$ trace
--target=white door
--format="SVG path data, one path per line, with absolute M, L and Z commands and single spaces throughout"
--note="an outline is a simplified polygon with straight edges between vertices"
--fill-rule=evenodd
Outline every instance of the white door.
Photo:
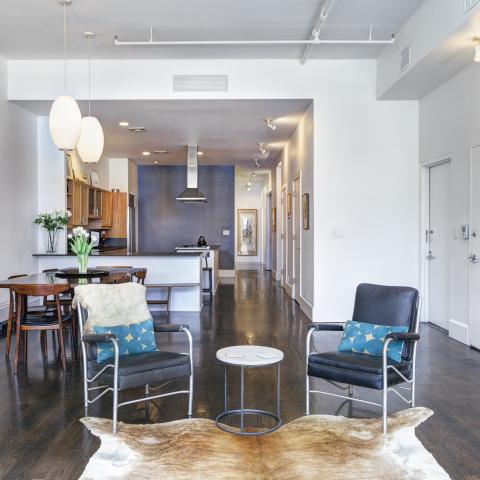
M 286 283 L 287 275 L 287 230 L 288 226 L 287 217 L 287 196 L 286 187 L 283 187 L 281 194 L 281 204 L 282 208 L 281 221 L 281 234 L 282 256 L 281 284 L 282 287 L 285 287 Z
M 265 245 L 265 269 L 270 272 L 272 268 L 272 260 L 271 256 L 272 246 L 271 223 L 272 223 L 271 219 L 272 203 L 272 194 L 268 192 L 266 199 L 266 204 L 265 227 L 266 238 Z
M 476 348 L 480 348 L 480 253 L 480 147 L 476 147 L 472 149 L 471 166 L 471 208 L 470 239 L 470 280 L 469 303 L 469 332 L 470 344 Z
M 297 302 L 300 296 L 301 272 L 301 221 L 302 223 L 301 203 L 300 178 L 296 178 L 293 183 L 293 277 L 292 281 L 293 291 L 293 297 Z
M 429 277 L 428 282 L 428 321 L 448 330 L 449 308 L 449 213 L 450 181 L 450 161 L 429 168 L 429 220 L 425 236 L 427 243 L 427 256 Z

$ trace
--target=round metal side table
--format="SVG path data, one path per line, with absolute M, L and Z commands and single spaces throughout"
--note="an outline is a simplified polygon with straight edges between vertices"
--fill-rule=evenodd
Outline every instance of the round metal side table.
M 250 436 L 263 435 L 275 431 L 282 425 L 282 421 L 280 417 L 280 363 L 284 357 L 283 352 L 277 349 L 261 346 L 244 345 L 228 347 L 218 350 L 216 354 L 217 359 L 224 364 L 224 397 L 225 403 L 224 412 L 217 416 L 216 421 L 217 427 L 227 432 L 243 436 Z M 245 408 L 244 393 L 245 395 L 245 369 L 272 366 L 276 365 L 277 369 L 276 396 L 276 413 L 274 413 L 259 409 Z M 240 409 L 228 409 L 228 394 L 227 369 L 228 365 L 241 367 Z M 254 416 L 271 418 L 275 420 L 275 425 L 270 428 L 261 430 L 249 431 L 245 430 L 245 416 Z M 221 421 L 230 416 L 240 416 L 240 428 L 231 427 Z

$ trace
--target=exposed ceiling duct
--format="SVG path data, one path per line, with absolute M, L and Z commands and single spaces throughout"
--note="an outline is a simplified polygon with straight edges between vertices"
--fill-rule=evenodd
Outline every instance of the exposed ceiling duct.
M 187 188 L 182 193 L 177 196 L 176 200 L 185 203 L 207 203 L 207 199 L 203 193 L 199 191 L 198 186 L 198 146 L 188 146 L 187 151 Z

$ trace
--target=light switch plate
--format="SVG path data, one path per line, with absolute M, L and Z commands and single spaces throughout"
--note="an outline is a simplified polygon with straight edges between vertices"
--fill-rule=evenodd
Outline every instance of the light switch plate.
M 223 236 L 230 236 L 230 230 L 226 229 L 225 228 L 222 232 Z

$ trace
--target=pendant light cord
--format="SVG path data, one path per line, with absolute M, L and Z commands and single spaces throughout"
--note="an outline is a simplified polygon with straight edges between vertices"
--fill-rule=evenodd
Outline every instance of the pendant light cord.
M 88 109 L 89 114 L 88 115 L 90 118 L 91 114 L 91 39 L 90 35 L 88 39 L 89 45 L 89 60 L 88 65 L 89 85 L 89 90 Z
M 66 4 L 67 6 L 66 0 L 64 0 L 64 85 L 65 93 L 67 93 L 67 23 Z

